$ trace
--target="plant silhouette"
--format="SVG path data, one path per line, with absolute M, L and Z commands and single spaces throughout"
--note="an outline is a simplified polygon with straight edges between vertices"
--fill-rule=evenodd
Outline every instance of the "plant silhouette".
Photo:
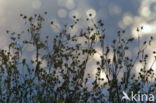
M 26 28 L 25 33 L 28 38 L 26 39 L 21 37 L 23 32 L 20 34 L 7 30 L 6 33 L 10 35 L 11 42 L 8 46 L 8 50 L 0 50 L 0 102 L 3 103 L 128 103 L 128 101 L 122 99 L 122 92 L 125 91 L 129 95 L 132 91 L 135 93 L 141 92 L 145 92 L 143 88 L 146 88 L 148 93 L 156 94 L 156 86 L 155 82 L 156 78 L 153 66 L 155 62 L 156 56 L 155 57 L 156 52 L 153 50 L 153 56 L 154 60 L 152 65 L 148 68 L 148 63 L 149 55 L 145 51 L 148 45 L 149 47 L 153 41 L 153 37 L 149 37 L 149 41 L 141 42 L 139 35 L 137 39 L 132 37 L 129 38 L 125 36 L 126 31 L 122 30 L 118 32 L 115 38 L 110 44 L 106 43 L 107 36 L 105 33 L 105 29 L 103 21 L 99 20 L 95 22 L 91 19 L 87 18 L 86 21 L 90 22 L 94 25 L 87 25 L 87 27 L 82 29 L 75 35 L 70 35 L 69 29 L 73 29 L 73 27 L 82 20 L 73 15 L 74 20 L 73 24 L 65 25 L 61 31 L 54 37 L 52 38 L 47 35 L 43 37 L 42 31 L 44 22 L 47 22 L 45 18 L 40 14 L 36 14 L 30 17 L 20 14 L 21 18 L 25 21 Z M 96 61 L 97 70 L 96 75 L 94 80 L 92 80 L 90 73 L 86 73 L 87 64 L 90 59 L 98 52 L 95 48 L 98 44 L 102 51 L 99 61 Z M 30 46 L 34 47 L 35 59 L 30 58 L 26 59 L 23 55 L 27 53 L 22 49 L 26 46 Z M 131 52 L 133 51 L 129 48 L 134 40 L 138 45 L 138 51 L 136 51 L 136 55 L 132 56 L 127 55 L 127 52 Z M 140 72 L 135 72 L 135 67 L 139 63 L 143 66 L 138 68 Z M 101 75 L 102 71 L 106 76 L 106 77 L 102 79 Z M 55 26 L 55 22 L 51 20 L 50 24 Z M 141 27 L 136 29 L 138 32 L 144 28 Z M 46 65 L 44 68 L 42 65 L 46 60 Z M 47 11 L 43 14 L 47 15 Z M 111 59 L 109 55 L 113 55 Z M 86 85 L 90 82 L 90 85 Z

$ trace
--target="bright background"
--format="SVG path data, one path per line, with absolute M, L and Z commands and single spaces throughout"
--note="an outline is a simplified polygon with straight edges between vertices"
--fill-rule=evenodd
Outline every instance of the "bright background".
M 18 32 L 24 29 L 23 22 L 19 15 L 22 13 L 26 15 L 32 15 L 35 13 L 43 13 L 44 11 L 48 11 L 48 15 L 49 23 L 51 19 L 56 21 L 58 26 L 62 24 L 66 24 L 72 20 L 72 16 L 75 15 L 78 17 L 82 18 L 86 18 L 87 17 L 87 13 L 89 12 L 93 13 L 94 19 L 103 19 L 105 24 L 106 32 L 106 34 L 111 35 L 110 37 L 114 37 L 114 36 L 118 30 L 125 29 L 128 31 L 127 35 L 133 35 L 131 36 L 137 37 L 138 33 L 136 32 L 136 28 L 144 25 L 144 29 L 141 33 L 141 37 L 146 38 L 150 36 L 148 35 L 154 35 L 152 36 L 156 37 L 155 33 L 156 31 L 156 0 L 0 0 L 0 49 L 6 48 L 6 46 L 8 43 L 8 38 L 5 32 L 7 29 L 13 31 Z M 98 60 L 99 58 L 99 54 L 95 55 L 95 59 Z M 151 51 L 156 47 L 155 45 L 153 45 L 153 49 L 149 48 L 148 50 Z

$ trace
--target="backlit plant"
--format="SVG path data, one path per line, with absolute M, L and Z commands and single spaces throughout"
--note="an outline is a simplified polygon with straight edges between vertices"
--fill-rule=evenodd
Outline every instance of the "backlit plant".
M 126 36 L 125 30 L 118 31 L 113 41 L 108 43 L 106 42 L 107 36 L 105 33 L 105 29 L 104 24 L 102 20 L 97 21 L 87 18 L 85 22 L 89 22 L 93 25 L 87 25 L 81 29 L 74 35 L 71 34 L 70 29 L 73 29 L 79 22 L 83 22 L 80 19 L 73 15 L 74 20 L 72 24 L 62 26 L 63 28 L 57 35 L 53 36 L 45 35 L 42 31 L 45 22 L 47 22 L 45 18 L 40 14 L 36 14 L 30 17 L 21 14 L 26 26 L 24 32 L 19 33 L 12 32 L 8 30 L 6 31 L 10 36 L 11 41 L 9 45 L 7 50 L 0 50 L 0 102 L 3 103 L 126 103 L 126 101 L 122 99 L 122 92 L 126 91 L 128 95 L 132 91 L 136 93 L 139 92 L 146 92 L 154 94 L 156 93 L 156 86 L 155 82 L 156 78 L 154 71 L 154 65 L 156 57 L 153 56 L 154 60 L 150 68 L 148 66 L 149 54 L 146 54 L 146 48 L 151 45 L 152 40 L 153 42 L 153 37 L 149 37 L 149 40 L 142 43 L 140 37 L 136 38 Z M 86 72 L 88 62 L 98 51 L 95 49 L 97 46 L 101 48 L 103 54 L 100 54 L 100 59 L 96 63 L 97 68 L 94 68 L 97 70 L 96 75 L 93 80 L 90 74 Z M 33 53 L 35 53 L 35 58 L 29 58 L 24 57 L 24 54 L 30 55 L 23 49 L 27 46 L 27 47 L 31 46 L 35 49 Z M 127 55 L 130 51 L 132 54 L 134 49 L 131 49 L 132 42 L 135 42 L 138 49 L 134 55 L 132 56 Z M 51 21 L 49 24 L 55 26 L 55 21 Z M 137 29 L 138 33 L 144 27 L 141 27 Z M 141 64 L 141 67 L 134 68 L 139 64 L 137 63 Z M 22 38 L 23 34 L 28 39 Z M 105 78 L 101 77 L 102 72 Z M 156 51 L 153 51 L 153 55 L 155 55 Z M 140 70 L 136 73 L 135 69 Z M 45 63 L 46 66 L 41 66 Z M 47 13 L 45 11 L 45 16 Z M 112 57 L 111 59 L 110 54 Z

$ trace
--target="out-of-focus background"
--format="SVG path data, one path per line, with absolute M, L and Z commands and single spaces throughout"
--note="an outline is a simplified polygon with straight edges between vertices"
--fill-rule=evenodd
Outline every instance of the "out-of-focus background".
M 49 23 L 51 19 L 56 21 L 59 28 L 54 28 L 56 33 L 58 30 L 55 29 L 61 29 L 61 25 L 64 24 L 70 23 L 71 19 L 72 21 L 72 16 L 76 15 L 79 18 L 87 18 L 87 13 L 92 13 L 93 15 L 93 19 L 100 19 L 104 20 L 106 30 L 106 34 L 110 35 L 110 37 L 115 37 L 112 35 L 115 35 L 117 31 L 122 29 L 126 29 L 127 33 L 127 35 L 131 35 L 137 39 L 138 33 L 136 32 L 136 28 L 142 26 L 144 27 L 143 31 L 139 34 L 142 38 L 146 38 L 152 35 L 156 37 L 155 33 L 156 31 L 156 0 L 0 0 L 0 49 L 3 49 L 7 47 L 8 42 L 8 38 L 5 32 L 7 30 L 18 32 L 19 32 L 24 29 L 23 20 L 19 17 L 20 13 L 22 13 L 29 16 L 33 15 L 35 13 L 43 13 L 44 11 L 48 11 L 48 16 L 47 16 Z M 97 54 L 96 56 L 95 54 L 95 59 L 97 60 L 101 57 Z M 147 49 L 151 51 L 156 47 L 153 45 L 153 49 L 149 48 Z M 48 30 L 52 29 L 48 27 L 44 27 Z M 46 31 L 47 33 L 51 31 Z

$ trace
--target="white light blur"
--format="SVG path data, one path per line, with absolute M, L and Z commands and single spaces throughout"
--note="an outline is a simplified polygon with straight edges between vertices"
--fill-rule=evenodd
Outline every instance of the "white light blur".
M 96 16 L 96 11 L 94 9 L 90 9 L 86 11 L 87 18 L 92 19 L 94 19 Z
M 67 0 L 65 4 L 65 7 L 71 10 L 75 8 L 75 5 L 74 0 Z
M 116 15 L 121 13 L 122 11 L 122 9 L 117 5 L 113 3 L 112 2 L 109 6 L 109 13 L 112 15 Z
M 65 18 L 67 15 L 67 11 L 64 9 L 59 9 L 57 13 L 58 17 L 63 18 Z
M 142 32 L 148 34 L 146 33 L 151 33 L 153 31 L 153 27 L 150 25 L 144 25 L 144 30 L 143 28 Z
M 81 16 L 79 12 L 77 11 L 79 10 L 73 10 L 69 12 L 69 17 L 72 19 L 74 19 L 73 16 L 76 16 L 76 20 L 77 19 L 81 18 Z
M 132 24 L 133 24 L 133 18 L 131 14 L 127 13 L 126 12 L 123 16 L 122 20 L 118 23 L 118 26 L 123 29 L 128 26 Z
M 141 16 L 146 17 L 146 19 L 147 19 L 152 18 L 150 17 L 155 15 L 156 17 L 156 15 L 152 9 L 151 10 L 151 6 L 152 6 L 156 7 L 156 0 L 145 0 L 141 2 L 141 6 L 140 7 L 139 12 Z M 153 4 L 154 4 L 154 5 L 153 6 Z M 148 17 L 149 17 L 150 18 L 148 18 Z
M 133 37 L 138 38 L 138 34 L 139 35 L 142 37 L 145 35 L 151 35 L 156 32 L 156 26 L 155 28 L 156 23 L 155 22 L 152 24 L 142 23 L 142 24 L 134 26 L 132 29 L 132 31 Z M 143 26 L 143 27 L 142 31 L 140 28 L 138 33 L 136 30 L 137 27 L 140 27 Z
M 57 2 L 58 6 L 68 8 L 66 9 L 73 10 L 76 6 L 76 5 L 74 1 L 75 0 L 57 0 Z
M 50 21 L 51 23 L 51 21 L 55 22 L 51 25 L 52 31 L 57 33 L 61 31 L 61 27 L 59 23 L 56 19 Z
M 32 7 L 35 9 L 39 9 L 40 8 L 42 4 L 40 0 L 33 0 L 32 3 Z
M 146 6 L 142 8 L 140 12 L 142 16 L 147 17 L 149 17 L 151 14 L 151 12 L 148 6 Z
M 125 14 L 123 18 L 123 22 L 126 26 L 133 23 L 133 19 L 131 15 L 129 14 Z
M 101 78 L 105 79 L 106 77 L 106 75 L 103 70 L 102 72 L 101 70 L 100 77 Z
M 96 61 L 100 61 L 101 59 L 102 53 L 102 49 L 97 47 L 95 48 L 96 52 L 93 57 Z

